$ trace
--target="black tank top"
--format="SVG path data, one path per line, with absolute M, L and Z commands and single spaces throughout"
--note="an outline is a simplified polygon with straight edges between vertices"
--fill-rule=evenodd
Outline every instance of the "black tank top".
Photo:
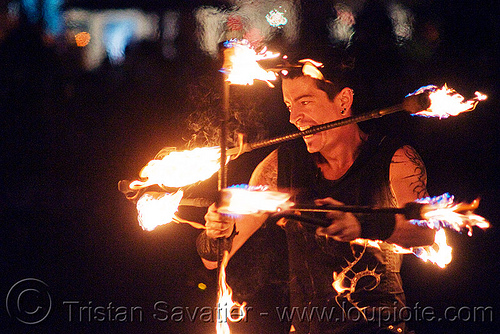
M 338 242 L 330 238 L 320 238 L 315 235 L 316 227 L 291 220 L 285 224 L 289 253 L 290 277 L 290 296 L 291 306 L 302 310 L 307 307 L 313 313 L 315 307 L 320 311 L 333 307 L 340 311 L 337 316 L 342 319 L 342 307 L 350 309 L 368 307 L 363 311 L 368 319 L 390 319 L 390 323 L 398 323 L 401 315 L 396 311 L 404 307 L 404 296 L 399 272 L 403 257 L 393 252 L 392 244 L 379 243 L 378 247 L 369 246 L 365 243 L 358 244 Z M 331 197 L 348 205 L 395 206 L 396 202 L 390 189 L 389 178 L 389 169 L 392 157 L 398 148 L 403 146 L 402 142 L 385 136 L 373 134 L 363 145 L 357 158 L 349 170 L 339 179 L 334 181 L 324 179 L 312 156 L 307 151 L 303 140 L 288 143 L 278 149 L 278 187 L 282 190 L 293 191 L 295 203 L 308 203 L 317 198 Z M 305 321 L 294 317 L 293 323 L 297 333 L 325 333 L 356 332 L 355 328 L 366 325 L 364 321 L 349 322 L 327 321 L 318 318 Z M 351 263 L 355 264 L 347 273 L 343 284 L 353 288 L 350 294 L 345 292 L 339 295 L 332 285 L 334 272 L 339 273 Z M 392 316 L 378 312 L 382 309 L 396 314 Z

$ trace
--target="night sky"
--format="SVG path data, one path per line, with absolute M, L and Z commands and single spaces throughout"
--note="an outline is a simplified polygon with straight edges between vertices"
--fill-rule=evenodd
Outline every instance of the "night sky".
M 165 145 L 185 149 L 195 124 L 210 124 L 197 114 L 216 113 L 221 103 L 220 62 L 193 48 L 192 22 L 188 20 L 192 7 L 178 1 L 169 5 L 181 10 L 185 29 L 176 41 L 180 54 L 176 59 L 164 59 L 158 42 L 144 42 L 129 46 L 124 64 L 115 67 L 108 62 L 92 72 L 82 69 L 75 49 L 45 42 L 39 29 L 22 21 L 0 39 L 1 192 L 0 197 L 0 333 L 215 333 L 216 272 L 205 270 L 196 252 L 195 241 L 199 231 L 187 225 L 170 223 L 151 232 L 143 231 L 137 221 L 135 206 L 117 188 L 118 181 L 136 179 L 141 168 Z M 448 85 L 469 98 L 478 90 L 490 96 L 472 112 L 444 120 L 417 118 L 398 113 L 370 124 L 383 132 L 401 137 L 416 148 L 427 166 L 429 194 L 438 195 L 449 191 L 459 202 L 482 198 L 477 212 L 493 224 L 489 230 L 474 229 L 473 237 L 451 232 L 447 235 L 454 250 L 452 263 L 443 270 L 407 254 L 402 273 L 410 308 L 432 308 L 440 318 L 451 306 L 455 315 L 460 309 L 462 320 L 425 320 L 413 318 L 408 325 L 418 333 L 498 333 L 499 268 L 499 188 L 498 105 L 499 14 L 497 1 L 400 1 L 413 9 L 420 31 L 404 48 L 387 43 L 378 2 L 370 2 L 358 23 L 354 48 L 367 89 L 358 94 L 367 108 L 382 108 L 399 102 L 404 95 L 425 84 Z M 264 231 L 235 256 L 228 269 L 228 279 L 238 297 L 243 297 L 254 310 L 245 322 L 235 325 L 232 333 L 278 333 L 279 326 L 269 318 L 258 316 L 259 311 L 272 309 L 283 298 L 279 291 L 264 284 L 280 271 L 271 261 L 271 253 L 259 253 L 262 244 L 281 237 Z M 232 88 L 232 105 L 242 128 L 255 140 L 292 132 L 278 85 L 274 90 L 259 82 L 253 86 Z M 228 166 L 230 184 L 246 183 L 254 167 L 272 148 L 246 153 Z M 37 324 L 26 324 L 17 319 L 14 295 L 27 288 L 27 307 L 48 309 L 47 296 L 51 298 L 49 315 Z M 217 184 L 216 176 L 189 190 L 213 200 Z M 181 216 L 203 222 L 204 208 L 182 207 Z M 306 24 L 299 45 L 316 37 L 316 24 Z M 474 308 L 493 309 L 493 322 L 488 311 L 485 321 L 471 319 Z M 302 3 L 312 5 L 303 17 L 314 17 L 324 7 L 308 0 Z M 135 1 L 107 1 L 106 8 L 135 6 Z M 433 45 L 424 43 L 429 27 L 439 34 Z M 168 9 L 159 1 L 149 1 L 145 9 Z M 196 1 L 196 5 L 219 5 L 223 3 Z M 67 2 L 66 7 L 82 5 L 83 1 Z M 198 287 L 199 282 L 207 285 L 205 291 Z M 252 284 L 259 290 L 250 294 Z M 265 270 L 274 267 L 272 276 Z

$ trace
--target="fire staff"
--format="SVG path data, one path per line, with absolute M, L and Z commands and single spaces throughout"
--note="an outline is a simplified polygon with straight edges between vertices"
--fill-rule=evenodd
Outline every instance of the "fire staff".
M 290 219 L 282 224 L 288 243 L 290 274 L 290 306 L 303 310 L 334 310 L 341 322 L 312 317 L 305 321 L 296 317 L 292 321 L 294 333 L 406 333 L 401 311 L 406 304 L 399 271 L 402 257 L 394 252 L 394 244 L 407 248 L 432 244 L 434 237 L 434 230 L 410 224 L 401 214 L 354 214 L 346 212 L 333 212 L 326 215 L 332 224 L 324 228 L 318 228 Z M 344 126 L 317 133 L 283 145 L 269 155 L 257 166 L 250 180 L 250 185 L 266 185 L 272 190 L 293 190 L 295 203 L 338 204 L 396 207 L 427 195 L 425 166 L 414 149 L 396 139 L 374 133 L 366 134 L 356 123 Z M 330 55 L 326 58 L 305 59 L 282 71 L 282 83 L 283 99 L 290 112 L 289 120 L 300 130 L 351 116 L 355 110 L 353 85 L 350 81 L 351 69 Z M 268 218 L 267 214 L 243 215 L 235 219 L 229 219 L 218 213 L 214 203 L 205 215 L 206 231 L 202 232 L 197 241 L 198 250 L 206 267 L 213 270 L 217 265 L 217 238 L 225 238 L 220 245 L 233 255 Z M 341 314 L 353 314 L 353 309 L 359 313 L 349 319 Z M 349 310 L 342 310 L 341 305 L 348 305 Z M 378 240 L 383 242 L 374 243 L 369 240 Z

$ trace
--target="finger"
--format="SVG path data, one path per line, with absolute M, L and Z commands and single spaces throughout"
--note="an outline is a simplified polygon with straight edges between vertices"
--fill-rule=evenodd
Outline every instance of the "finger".
M 333 237 L 333 236 L 341 234 L 342 230 L 341 226 L 338 224 L 333 223 L 333 224 L 327 227 L 319 227 L 316 231 L 317 234 L 321 236 L 328 236 Z
M 340 220 L 344 218 L 346 213 L 341 211 L 329 211 L 326 215 L 326 217 L 332 220 Z
M 212 228 L 207 228 L 206 232 L 207 236 L 212 237 L 210 238 L 228 237 L 231 235 L 232 229 L 226 228 L 228 229 Z
M 328 197 L 327 198 L 317 199 L 314 201 L 316 205 L 342 205 L 345 204 L 341 202 L 333 199 L 334 198 Z

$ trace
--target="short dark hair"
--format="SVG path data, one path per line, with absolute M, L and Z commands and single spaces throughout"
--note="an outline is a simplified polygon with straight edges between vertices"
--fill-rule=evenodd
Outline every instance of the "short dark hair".
M 308 50 L 304 52 L 298 52 L 287 55 L 286 63 L 284 67 L 287 71 L 281 74 L 283 79 L 291 79 L 303 76 L 302 67 L 303 63 L 298 60 L 309 59 L 322 63 L 324 65 L 316 68 L 322 73 L 324 80 L 314 78 L 318 88 L 326 92 L 329 99 L 333 100 L 338 93 L 345 87 L 352 87 L 353 83 L 352 75 L 354 67 L 354 58 L 348 56 L 344 51 L 333 49 L 329 46 L 321 50 Z

